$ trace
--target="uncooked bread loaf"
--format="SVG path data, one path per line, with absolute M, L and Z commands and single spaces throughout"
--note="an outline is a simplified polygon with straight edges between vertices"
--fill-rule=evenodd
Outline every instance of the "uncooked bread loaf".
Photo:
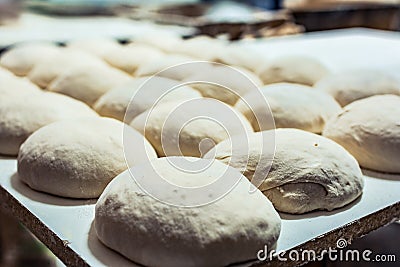
M 111 39 L 101 38 L 92 38 L 88 39 L 80 39 L 74 40 L 68 43 L 68 48 L 79 49 L 104 59 L 106 54 L 110 51 L 114 49 L 117 49 L 121 47 L 118 42 L 115 41 Z
M 268 130 L 274 128 L 270 120 L 263 121 L 263 116 L 265 117 L 268 107 L 265 101 L 269 102 L 268 103 L 274 119 L 276 128 L 296 128 L 316 133 L 321 133 L 326 122 L 329 118 L 341 111 L 340 105 L 336 102 L 334 98 L 327 94 L 314 89 L 311 87 L 303 85 L 286 83 L 278 83 L 261 87 L 259 91 L 254 91 L 245 95 L 238 102 L 235 107 L 246 116 L 252 124 L 253 128 L 257 131 L 262 130 Z M 258 122 L 256 118 L 260 118 Z
M 139 44 L 132 43 L 124 46 L 117 47 L 108 51 L 103 57 L 107 63 L 114 67 L 122 70 L 126 72 L 131 75 L 135 74 L 136 70 L 141 66 L 153 60 L 161 58 L 164 56 L 163 52 L 153 47 Z
M 327 68 L 323 65 L 317 60 L 313 58 L 302 56 L 293 56 L 284 56 L 276 58 L 266 62 L 264 66 L 261 67 L 258 73 L 262 81 L 266 84 L 276 83 L 280 82 L 284 82 L 297 83 L 307 85 L 312 85 L 325 76 L 328 72 Z
M 97 102 L 95 103 L 94 108 L 100 115 L 115 118 L 121 121 L 130 122 L 138 115 L 142 113 L 156 104 L 174 101 L 185 101 L 187 100 L 201 97 L 201 94 L 197 91 L 188 86 L 180 86 L 180 82 L 171 79 L 155 76 L 153 77 L 145 77 L 137 78 L 119 87 L 109 91 L 99 98 Z
M 237 143 L 241 146 L 232 147 L 230 140 L 223 141 L 205 155 L 205 159 L 214 157 L 222 162 L 238 169 L 250 180 L 255 181 L 258 187 L 271 201 L 277 210 L 284 212 L 298 214 L 316 210 L 330 210 L 341 207 L 353 201 L 362 193 L 363 183 L 363 176 L 356 160 L 341 146 L 327 138 L 301 130 L 293 129 L 278 129 L 250 134 L 248 137 L 244 136 L 233 137 L 239 139 Z M 270 145 L 275 138 L 275 147 Z M 267 149 L 262 147 L 267 145 Z
M 180 266 L 225 266 L 257 258 L 257 252 L 267 246 L 269 250 L 274 248 L 280 232 L 280 218 L 269 201 L 258 190 L 250 194 L 251 184 L 235 170 L 229 168 L 230 172 L 238 176 L 238 184 L 233 188 L 228 188 L 225 196 L 205 205 L 190 208 L 166 204 L 154 198 L 138 186 L 134 181 L 138 175 L 142 175 L 144 179 L 151 181 L 157 186 L 158 178 L 156 172 L 163 178 L 171 183 L 189 188 L 205 186 L 213 182 L 224 172 L 227 166 L 217 161 L 211 162 L 201 159 L 211 166 L 203 171 L 194 173 L 174 168 L 168 160 L 196 160 L 192 158 L 178 157 L 156 159 L 152 164 L 140 165 L 122 173 L 111 182 L 104 191 L 96 205 L 94 223 L 97 235 L 104 244 L 120 253 L 131 260 L 145 266 L 163 266 L 167 267 Z M 196 197 L 189 193 L 178 194 L 172 190 L 166 190 L 162 193 L 169 198 L 171 202 L 180 202 L 184 199 L 192 199 Z M 211 193 L 207 192 L 206 196 L 214 197 Z
M 111 89 L 122 85 L 130 81 L 132 77 L 121 71 L 103 64 L 94 65 L 89 68 L 86 66 L 77 66 L 74 68 L 68 70 L 61 74 L 48 86 L 48 90 L 55 92 L 64 94 L 82 101 L 91 106 L 95 103 L 98 98 Z
M 105 64 L 105 62 L 99 58 L 90 54 L 77 49 L 69 48 L 62 48 L 57 52 L 48 57 L 43 58 L 42 60 L 35 65 L 29 73 L 28 76 L 31 81 L 36 84 L 42 88 L 46 88 L 52 81 L 69 69 L 73 69 L 77 67 L 83 67 L 90 68 L 97 65 L 101 64 Z
M 15 74 L 21 76 L 26 76 L 37 63 L 47 58 L 51 57 L 55 54 L 60 50 L 57 46 L 53 45 L 50 43 L 28 43 L 13 47 L 2 55 L 0 59 L 0 65 L 5 68 L 9 70 Z
M 142 65 L 138 67 L 137 71 L 135 72 L 135 76 L 148 76 L 155 75 L 172 79 L 177 80 L 182 80 L 186 78 L 194 73 L 200 72 L 205 65 L 207 64 L 203 63 L 197 65 L 195 64 L 184 65 L 182 64 L 196 62 L 197 59 L 185 55 L 175 54 L 171 54 L 149 61 Z M 167 70 L 165 69 L 170 68 Z
M 91 117 L 97 117 L 97 114 L 85 104 L 69 97 L 53 93 L 47 92 L 43 92 L 26 95 L 16 95 L 0 98 L 0 154 L 11 155 L 17 155 L 20 145 L 24 142 L 27 137 L 40 128 L 55 121 L 72 118 Z
M 64 197 L 79 198 L 94 198 L 99 196 L 110 181 L 117 175 L 128 168 L 124 155 L 122 135 L 123 131 L 130 131 L 130 137 L 129 142 L 136 147 L 135 159 L 130 162 L 142 163 L 147 160 L 157 158 L 154 150 L 142 135 L 128 126 L 124 130 L 124 124 L 116 120 L 108 118 L 91 118 L 89 119 L 80 119 L 59 121 L 43 127 L 30 136 L 22 145 L 18 157 L 18 174 L 20 179 L 29 185 L 33 189 Z
M 329 121 L 322 134 L 345 147 L 358 161 L 361 166 L 370 169 L 383 172 L 396 173 L 400 173 L 400 166 L 399 162 L 400 154 L 400 97 L 395 95 L 378 95 L 356 101 L 344 107 L 343 111 Z
M 261 80 L 253 73 L 245 69 L 238 67 L 230 67 L 223 65 L 217 64 L 212 66 L 187 77 L 184 81 L 186 82 L 190 82 L 192 87 L 201 92 L 203 96 L 217 99 L 231 105 L 234 105 L 240 97 L 249 92 L 257 90 L 257 86 L 263 85 L 262 84 Z
M 136 117 L 131 123 L 132 126 L 146 136 L 146 137 L 155 148 L 159 156 L 174 156 L 181 155 L 198 157 L 207 152 L 213 145 L 234 135 L 252 131 L 251 125 L 243 115 L 227 105 L 216 100 L 204 98 L 193 100 L 183 103 L 172 102 L 158 105 Z
M 393 94 L 400 95 L 400 81 L 389 75 L 377 70 L 353 70 L 329 75 L 317 82 L 314 86 L 320 90 L 324 91 L 330 94 L 343 106 L 357 100 L 375 95 L 386 94 Z

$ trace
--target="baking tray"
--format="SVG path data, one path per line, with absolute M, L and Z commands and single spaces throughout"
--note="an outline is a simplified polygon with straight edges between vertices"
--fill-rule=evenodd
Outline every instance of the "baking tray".
M 0 158 L 0 204 L 23 223 L 67 265 L 80 266 L 136 266 L 127 259 L 102 245 L 97 239 L 92 226 L 95 200 L 77 200 L 61 198 L 32 190 L 20 181 L 16 173 L 16 160 L 12 158 Z M 282 219 L 282 228 L 276 250 L 299 250 L 311 249 L 318 252 L 329 247 L 335 248 L 339 239 L 343 239 L 349 243 L 353 240 L 400 218 L 400 176 L 373 172 L 364 170 L 365 178 L 364 194 L 356 201 L 345 207 L 329 212 L 321 211 L 298 215 L 280 214 Z M 251 50 L 267 53 L 271 57 L 291 53 L 307 55 L 318 58 L 334 71 L 343 70 L 360 67 L 372 66 L 391 73 L 396 74 L 400 66 L 400 38 L 398 33 L 389 33 L 370 30 L 354 29 L 303 35 L 295 37 L 274 38 L 266 42 L 259 41 L 245 42 L 241 44 Z M 258 265 L 291 266 L 304 263 L 304 260 L 292 261 L 279 261 L 275 258 L 268 262 L 251 262 L 244 265 Z

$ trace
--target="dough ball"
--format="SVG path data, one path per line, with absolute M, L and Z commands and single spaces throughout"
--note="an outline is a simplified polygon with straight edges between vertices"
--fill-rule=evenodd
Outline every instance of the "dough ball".
M 108 183 L 117 175 L 128 168 L 124 155 L 122 135 L 123 131 L 131 131 L 129 142 L 134 143 L 138 150 L 135 156 L 135 163 L 142 163 L 149 159 L 156 159 L 156 153 L 148 142 L 144 140 L 143 136 L 128 126 L 124 130 L 124 124 L 116 120 L 108 118 L 92 118 L 88 119 L 80 119 L 59 121 L 43 127 L 31 135 L 22 145 L 18 157 L 18 174 L 21 180 L 28 184 L 32 189 L 64 197 L 79 198 L 98 198 Z M 144 145 L 146 150 L 138 148 Z
M 234 105 L 240 97 L 249 92 L 257 90 L 257 86 L 262 84 L 261 80 L 253 73 L 245 69 L 238 67 L 234 67 L 234 68 L 222 65 L 212 65 L 210 67 L 195 73 L 184 80 L 186 82 L 196 82 L 190 85 L 200 92 L 203 96 L 220 100 L 230 105 Z
M 370 169 L 383 172 L 396 173 L 400 173 L 400 167 L 399 163 L 400 153 L 400 97 L 393 95 L 378 95 L 355 101 L 344 107 L 343 111 L 329 121 L 322 134 L 345 147 L 358 161 L 361 166 Z
M 153 104 L 179 101 L 182 102 L 187 100 L 201 97 L 201 94 L 197 91 L 188 86 L 178 86 L 182 83 L 171 79 L 155 76 L 153 77 L 145 77 L 137 78 L 128 83 L 107 92 L 95 103 L 94 108 L 100 115 L 114 118 L 121 121 L 130 122 L 137 116 L 153 106 Z M 169 92 L 167 92 L 175 87 L 177 88 Z M 126 113 L 128 108 L 128 113 Z
M 182 64 L 195 62 L 197 60 L 188 56 L 176 54 L 170 54 L 147 62 L 138 67 L 137 71 L 135 72 L 135 76 L 150 76 L 155 75 L 176 80 L 182 80 L 195 73 L 202 70 L 202 69 L 206 64 L 204 63 L 200 64 L 196 64 L 182 65 Z M 171 69 L 164 70 L 168 68 Z
M 140 66 L 145 64 L 153 60 L 158 59 L 164 56 L 163 52 L 153 47 L 144 45 L 136 44 L 132 43 L 124 46 L 117 47 L 107 52 L 104 56 L 105 61 L 114 67 L 122 70 L 126 72 L 132 76 Z
M 9 70 L 15 74 L 19 76 L 26 76 L 36 64 L 47 58 L 51 57 L 59 51 L 60 49 L 56 46 L 49 43 L 26 43 L 28 44 L 23 44 L 13 47 L 2 55 L 0 59 L 0 65 L 5 68 Z
M 41 93 L 42 91 L 34 84 L 25 78 L 21 78 L 12 74 L 12 73 L 7 71 L 3 69 L 0 69 L 0 94 L 4 97 L 16 97 L 24 95 L 28 95 L 34 93 Z
M 262 81 L 266 84 L 285 82 L 295 83 L 307 85 L 312 85 L 323 77 L 328 74 L 328 69 L 317 60 L 312 58 L 301 56 L 295 56 L 285 56 L 276 58 L 266 62 L 264 66 L 260 68 L 259 73 L 258 73 Z
M 177 46 L 182 42 L 182 38 L 174 33 L 170 31 L 159 31 L 161 32 L 146 34 L 146 33 L 142 35 L 136 37 L 133 41 L 134 44 L 138 44 L 149 45 L 149 46 L 157 48 L 164 52 L 169 53 L 171 53 L 175 48 Z
M 266 59 L 262 57 L 264 56 L 256 52 L 240 46 L 238 45 L 231 44 L 223 48 L 217 56 L 215 61 L 221 63 L 229 65 L 234 66 L 245 68 L 253 72 L 257 72 L 265 63 Z
M 252 132 L 251 125 L 243 115 L 227 105 L 212 99 L 197 99 L 182 103 L 172 102 L 158 105 L 136 117 L 131 123 L 132 126 L 143 134 L 155 148 L 159 156 L 174 156 L 179 155 L 199 157 L 206 152 L 216 144 L 234 135 L 247 132 Z
M 266 246 L 274 248 L 280 232 L 280 218 L 269 201 L 258 190 L 253 193 L 249 193 L 250 183 L 234 169 L 228 168 L 231 172 L 238 175 L 238 184 L 222 198 L 208 204 L 190 208 L 166 204 L 155 199 L 144 191 L 136 184 L 128 171 L 123 172 L 108 185 L 96 205 L 95 214 L 95 228 L 98 237 L 105 245 L 117 251 L 131 260 L 145 266 L 227 266 L 231 264 L 256 259 L 257 252 Z M 219 177 L 228 167 L 216 160 L 204 171 L 196 173 L 186 172 L 175 168 L 167 161 L 172 158 L 162 158 L 145 165 L 138 166 L 131 169 L 131 173 L 143 175 L 145 179 L 157 182 L 156 172 L 172 183 L 189 187 L 198 186 L 205 186 Z M 171 200 L 180 202 L 180 198 L 193 198 L 193 194 L 185 193 L 181 196 L 172 190 L 162 192 L 170 196 Z M 193 160 L 193 158 L 173 157 L 172 160 Z M 208 164 L 208 160 L 200 159 Z
M 0 154 L 9 155 L 17 155 L 20 146 L 33 132 L 46 125 L 56 121 L 70 118 L 93 117 L 97 117 L 97 114 L 86 105 L 81 102 L 65 96 L 48 92 L 10 97 L 0 98 Z
M 260 92 L 254 91 L 246 95 L 238 101 L 235 107 L 246 116 L 256 131 L 273 129 L 274 125 L 272 121 L 264 118 L 269 111 L 265 101 L 267 101 L 274 119 L 276 128 L 296 128 L 316 133 L 321 133 L 326 122 L 330 118 L 340 112 L 341 108 L 334 98 L 327 94 L 314 89 L 308 86 L 288 83 L 278 83 L 261 87 Z
M 111 39 L 78 39 L 68 43 L 68 48 L 78 49 L 104 59 L 105 56 L 109 51 L 120 48 L 121 46 L 119 43 Z
M 55 53 L 48 57 L 44 58 L 33 67 L 33 69 L 29 72 L 28 76 L 31 81 L 36 84 L 42 88 L 46 88 L 51 82 L 66 71 L 77 67 L 81 68 L 85 67 L 90 68 L 94 65 L 105 64 L 104 61 L 88 53 L 81 51 L 77 49 L 67 48 L 63 48 L 59 50 L 59 52 Z
M 238 137 L 243 145 L 231 148 L 231 143 L 227 140 L 218 144 L 215 148 L 206 154 L 205 159 L 213 156 L 224 163 L 240 170 L 249 180 L 256 181 L 258 187 L 271 201 L 277 210 L 288 213 L 299 214 L 315 210 L 330 210 L 341 207 L 355 200 L 362 193 L 363 185 L 363 176 L 357 162 L 343 147 L 332 141 L 319 135 L 296 129 L 277 129 Z M 275 139 L 275 150 L 262 148 Z M 258 167 L 259 171 L 255 172 Z
M 48 86 L 48 90 L 67 95 L 82 101 L 91 106 L 105 93 L 117 86 L 120 86 L 130 81 L 132 77 L 117 69 L 108 66 L 104 64 L 90 66 L 90 68 L 86 66 L 79 66 L 69 69 L 61 74 Z
M 375 95 L 384 94 L 393 94 L 400 95 L 400 81 L 389 75 L 376 70 L 354 70 L 345 72 L 328 75 L 315 84 L 315 87 L 331 95 L 343 106 L 344 106 L 354 101 Z

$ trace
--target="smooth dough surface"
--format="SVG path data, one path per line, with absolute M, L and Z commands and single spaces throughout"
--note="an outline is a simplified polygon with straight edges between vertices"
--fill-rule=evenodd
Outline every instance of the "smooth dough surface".
M 239 183 L 223 197 L 209 204 L 190 208 L 170 205 L 159 201 L 147 194 L 136 184 L 128 171 L 123 172 L 108 185 L 96 205 L 95 214 L 95 229 L 100 240 L 107 246 L 117 251 L 134 262 L 147 266 L 224 266 L 257 258 L 257 252 L 266 245 L 270 248 L 274 248 L 280 232 L 280 218 L 269 201 L 258 191 L 249 194 L 250 183 L 235 170 L 231 170 L 239 175 Z M 172 167 L 165 157 L 151 162 L 155 170 L 165 179 L 179 185 L 190 187 L 206 185 L 216 179 L 227 166 L 216 161 L 205 171 L 193 174 Z M 147 165 L 132 168 L 131 173 L 142 173 L 147 181 L 155 178 Z M 169 191 L 163 193 L 178 201 L 182 198 L 194 198 L 188 193 L 181 195 Z M 188 159 L 182 156 L 182 160 Z
M 74 40 L 68 43 L 68 47 L 71 48 L 75 49 L 79 49 L 104 59 L 106 54 L 110 51 L 117 48 L 121 47 L 120 44 L 112 39 L 100 38 L 92 38 L 88 39 L 80 39 Z
M 5 52 L 0 58 L 0 66 L 4 67 L 12 72 L 16 75 L 21 76 L 26 76 L 36 64 L 46 58 L 50 57 L 55 54 L 59 51 L 58 47 L 50 43 L 28 43 L 26 44 L 18 45 Z
M 97 65 L 106 63 L 103 60 L 95 56 L 78 49 L 70 48 L 62 48 L 57 52 L 48 57 L 43 58 L 42 60 L 35 65 L 29 73 L 28 76 L 31 81 L 36 84 L 42 88 L 46 88 L 52 81 L 62 74 L 67 71 L 78 67 L 82 68 L 83 67 L 90 68 Z
M 322 134 L 345 147 L 358 161 L 361 166 L 370 169 L 383 172 L 396 173 L 400 173 L 400 166 L 399 162 L 400 156 L 400 97 L 395 95 L 378 95 L 355 101 L 344 107 L 343 111 L 329 121 Z
M 39 92 L 39 93 L 19 95 L 13 95 L 4 98 L 0 98 L 0 154 L 11 155 L 17 155 L 20 146 L 33 132 L 46 125 L 56 121 L 70 118 L 93 117 L 98 117 L 97 113 L 92 110 L 85 104 L 69 97 L 54 93 L 48 92 Z
M 113 88 L 120 86 L 130 81 L 132 77 L 117 69 L 110 67 L 105 64 L 100 64 L 98 65 L 94 65 L 89 68 L 86 66 L 78 66 L 68 70 L 59 76 L 48 86 L 48 90 L 66 95 L 82 101 L 91 106 L 93 106 L 97 99 Z
M 253 131 L 252 127 L 245 117 L 239 112 L 227 105 L 212 99 L 205 98 L 194 101 L 185 102 L 184 104 L 173 102 L 161 104 L 137 116 L 130 124 L 147 138 L 156 150 L 159 156 L 177 156 L 181 155 L 198 157 L 205 153 L 214 145 L 228 138 L 233 135 Z
M 333 96 L 342 106 L 344 106 L 354 101 L 375 95 L 386 94 L 393 94 L 400 95 L 400 81 L 393 77 L 378 70 L 354 70 L 345 72 L 332 74 L 325 77 L 316 83 L 314 86 L 318 89 L 326 92 Z
M 361 195 L 363 187 L 363 176 L 356 160 L 341 146 L 329 139 L 319 135 L 296 129 L 278 129 L 250 134 L 248 138 L 241 136 L 243 145 L 235 147 L 231 151 L 231 144 L 229 140 L 221 142 L 203 157 L 207 158 L 214 157 L 222 162 L 238 169 L 251 181 L 256 181 L 258 187 L 271 201 L 277 210 L 288 213 L 299 214 L 315 210 L 331 210 L 342 207 L 351 202 Z M 275 141 L 275 150 L 262 148 L 263 145 L 269 148 L 267 142 Z M 258 167 L 259 171 L 255 172 Z
M 313 58 L 302 56 L 288 55 L 269 60 L 260 69 L 258 73 L 262 81 L 266 84 L 285 82 L 295 83 L 307 85 L 312 85 L 325 76 L 328 72 L 327 68 L 321 63 L 317 60 Z
M 10 72 L 6 70 L 2 69 L 0 69 L 0 94 L 4 97 L 11 97 L 7 95 L 12 95 L 16 97 L 28 94 L 37 93 L 42 93 L 41 89 L 31 82 L 28 79 L 16 76 Z
M 185 101 L 187 100 L 201 97 L 201 94 L 197 91 L 188 86 L 178 86 L 182 83 L 171 79 L 155 76 L 153 77 L 145 77 L 137 78 L 117 88 L 110 90 L 98 99 L 94 106 L 94 108 L 100 115 L 114 118 L 129 123 L 138 115 L 150 108 L 155 104 L 160 103 L 164 103 L 174 101 Z
M 276 128 L 296 128 L 316 133 L 321 133 L 326 122 L 330 118 L 340 112 L 341 108 L 334 98 L 323 92 L 318 91 L 311 87 L 303 85 L 286 83 L 278 83 L 261 87 L 259 92 L 253 92 L 246 95 L 236 103 L 235 108 L 242 112 L 251 123 L 255 131 L 272 129 L 274 125 L 268 120 L 263 120 L 267 113 L 267 106 L 265 102 L 266 100 L 274 119 Z
M 43 127 L 30 136 L 22 145 L 18 157 L 18 176 L 33 189 L 64 197 L 77 198 L 95 198 L 99 196 L 110 181 L 120 173 L 128 168 L 124 157 L 122 135 L 124 124 L 116 120 L 108 118 L 91 118 L 59 121 Z M 154 150 L 141 134 L 129 127 L 131 133 L 129 141 L 138 147 L 145 145 L 150 159 L 154 159 L 156 155 Z M 145 162 L 148 157 L 142 153 L 135 153 L 135 163 Z
M 186 82 L 190 82 L 192 87 L 199 91 L 203 96 L 220 100 L 230 105 L 234 105 L 240 97 L 244 96 L 246 93 L 257 90 L 257 86 L 263 85 L 261 81 L 254 73 L 240 67 L 230 67 L 223 65 L 212 65 L 210 67 L 195 73 L 183 80 Z

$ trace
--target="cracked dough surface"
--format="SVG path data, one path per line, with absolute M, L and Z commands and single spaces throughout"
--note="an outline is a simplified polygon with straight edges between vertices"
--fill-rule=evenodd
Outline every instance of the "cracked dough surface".
M 18 176 L 33 189 L 64 197 L 79 198 L 95 198 L 99 196 L 110 181 L 120 173 L 128 168 L 124 156 L 122 134 L 124 124 L 116 120 L 108 118 L 93 118 L 89 119 L 66 120 L 54 123 L 41 128 L 29 137 L 21 147 L 18 157 Z M 137 152 L 129 163 L 143 163 L 147 158 L 139 146 L 144 146 L 151 160 L 157 157 L 154 150 L 146 140 L 137 132 L 129 128 L 131 132 L 129 142 L 137 146 Z
M 206 154 L 205 158 L 215 157 L 225 163 L 240 170 L 249 180 L 256 181 L 259 189 L 271 200 L 277 210 L 289 213 L 298 214 L 316 210 L 330 210 L 341 207 L 355 200 L 362 193 L 363 183 L 363 176 L 356 160 L 341 146 L 329 139 L 309 132 L 295 129 L 278 129 L 250 134 L 248 140 L 242 140 L 243 145 L 232 150 L 229 140 L 222 142 Z M 273 142 L 275 134 L 275 152 L 272 148 L 261 149 L 263 143 L 265 147 L 266 142 Z M 256 172 L 257 177 L 254 175 L 256 168 L 260 168 L 261 172 Z M 249 145 L 247 149 L 245 144 L 247 141 Z M 272 157 L 273 161 L 271 166 Z
M 358 161 L 361 166 L 370 169 L 383 172 L 396 173 L 400 173 L 400 166 L 399 162 L 400 154 L 400 97 L 396 95 L 378 95 L 356 101 L 344 107 L 343 111 L 329 121 L 324 130 L 323 135 L 337 142 L 347 149 Z
M 256 258 L 257 252 L 266 245 L 270 248 L 274 248 L 280 232 L 280 219 L 270 202 L 258 189 L 253 193 L 249 193 L 250 184 L 245 177 L 241 176 L 236 186 L 223 197 L 206 205 L 191 208 L 169 205 L 159 201 L 144 192 L 134 181 L 129 172 L 125 171 L 113 180 L 104 191 L 96 205 L 95 216 L 95 229 L 100 240 L 107 246 L 115 250 L 135 262 L 147 266 L 223 266 Z M 215 160 L 207 170 L 199 173 L 185 172 L 175 168 L 163 157 L 152 162 L 153 168 L 167 180 L 174 184 L 189 187 L 206 185 L 213 181 L 224 171 L 227 166 Z M 132 174 L 141 173 L 147 181 L 154 178 L 144 165 L 131 168 Z M 163 193 L 178 201 L 182 197 L 191 198 L 190 194 L 182 195 L 167 191 Z

